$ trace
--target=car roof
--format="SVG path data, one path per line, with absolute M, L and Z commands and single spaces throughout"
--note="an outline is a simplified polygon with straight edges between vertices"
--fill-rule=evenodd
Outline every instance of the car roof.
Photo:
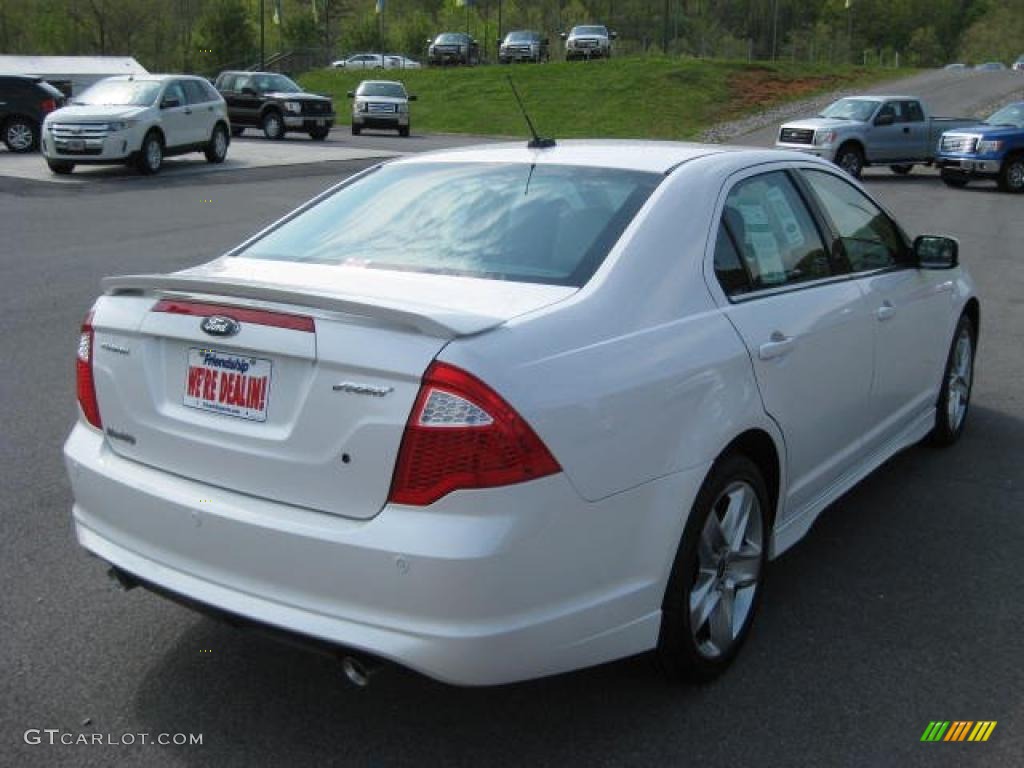
M 388 80 L 364 80 L 360 82 L 359 87 L 370 84 L 385 84 L 398 85 L 404 88 L 404 84 L 400 81 Z
M 665 141 L 629 140 L 560 140 L 555 147 L 543 149 L 530 149 L 525 139 L 514 143 L 498 143 L 455 148 L 408 156 L 392 161 L 400 164 L 456 162 L 546 164 L 630 170 L 663 174 L 686 162 L 704 157 L 729 155 L 749 165 L 786 160 L 804 162 L 816 159 L 803 153 L 760 148 Z
M 185 79 L 202 80 L 208 82 L 200 76 L 184 74 L 146 74 L 142 75 L 119 75 L 103 78 L 108 81 L 156 81 L 161 82 L 173 79 Z

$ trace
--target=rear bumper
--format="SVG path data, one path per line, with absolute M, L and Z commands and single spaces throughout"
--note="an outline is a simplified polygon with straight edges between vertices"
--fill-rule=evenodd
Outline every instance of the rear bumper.
M 688 510 L 704 476 L 704 468 L 679 473 L 591 504 L 582 500 L 563 474 L 501 489 L 454 493 L 427 509 L 388 506 L 373 520 L 356 521 L 267 501 L 193 482 L 119 457 L 107 448 L 103 435 L 78 422 L 65 444 L 65 458 L 75 497 L 73 513 L 76 534 L 83 547 L 127 573 L 188 600 L 281 629 L 385 658 L 447 682 L 470 685 L 498 684 L 576 669 L 648 650 L 657 643 L 664 587 Z

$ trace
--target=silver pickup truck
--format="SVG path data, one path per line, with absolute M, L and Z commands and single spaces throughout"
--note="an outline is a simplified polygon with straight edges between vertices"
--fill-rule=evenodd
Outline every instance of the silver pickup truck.
M 976 123 L 977 120 L 930 116 L 921 100 L 906 96 L 872 95 L 843 98 L 833 103 L 814 118 L 792 121 L 781 126 L 776 143 L 777 147 L 807 152 L 832 161 L 855 177 L 859 177 L 864 167 L 871 165 L 889 165 L 893 172 L 901 175 L 909 173 L 915 164 L 931 164 L 934 160 L 939 140 L 943 132 Z

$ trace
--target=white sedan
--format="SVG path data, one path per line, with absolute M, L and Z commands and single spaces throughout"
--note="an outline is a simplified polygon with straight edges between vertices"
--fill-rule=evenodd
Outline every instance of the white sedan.
M 751 629 L 768 561 L 801 539 L 824 508 L 894 454 L 924 438 L 952 444 L 965 428 L 979 326 L 979 303 L 953 240 L 935 235 L 910 240 L 890 215 L 835 166 L 798 153 L 667 143 L 565 142 L 540 150 L 515 143 L 407 157 L 351 177 L 219 259 L 179 273 L 109 278 L 82 326 L 77 357 L 79 418 L 65 446 L 78 542 L 109 563 L 120 580 L 345 650 L 350 678 L 365 682 L 370 659 L 386 659 L 454 684 L 495 684 L 548 675 L 655 649 L 670 677 L 707 681 L 728 666 Z

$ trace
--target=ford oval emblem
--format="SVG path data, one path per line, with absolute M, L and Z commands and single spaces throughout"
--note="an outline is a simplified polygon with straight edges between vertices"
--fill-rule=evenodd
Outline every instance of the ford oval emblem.
M 219 315 L 214 315 L 204 318 L 201 324 L 201 330 L 210 335 L 221 337 L 227 337 L 235 335 L 240 331 L 241 326 L 237 321 L 230 317 Z

